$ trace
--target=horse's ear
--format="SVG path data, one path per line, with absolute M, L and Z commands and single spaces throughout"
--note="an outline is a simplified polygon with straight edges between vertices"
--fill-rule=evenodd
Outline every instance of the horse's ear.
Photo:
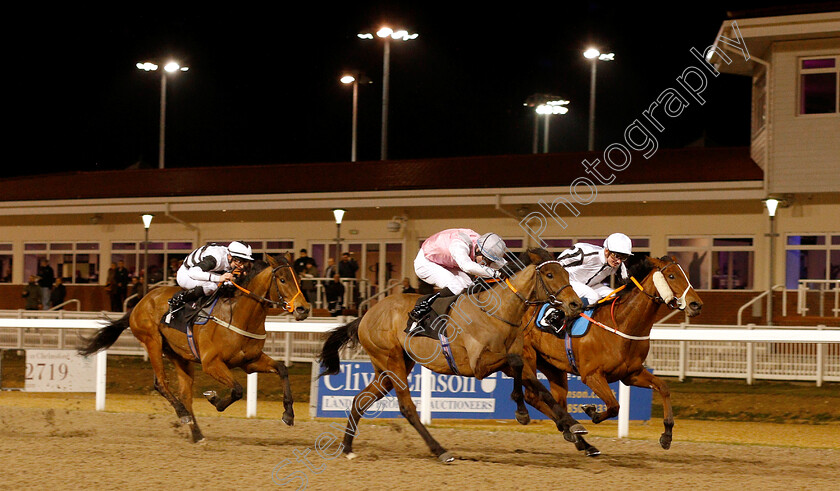
M 272 255 L 268 254 L 264 254 L 264 255 L 267 260 L 267 261 L 271 268 L 275 268 L 280 265 L 279 264 L 278 262 Z
M 288 264 L 292 264 L 293 260 L 291 254 L 288 252 L 284 253 L 283 256 Z
M 533 249 L 529 249 L 527 252 L 528 256 L 530 260 L 530 264 L 541 264 L 543 261 L 542 257 Z

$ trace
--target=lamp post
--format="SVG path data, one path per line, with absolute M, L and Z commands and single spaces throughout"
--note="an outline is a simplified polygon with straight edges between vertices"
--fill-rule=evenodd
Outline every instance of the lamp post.
M 335 257 L 336 266 L 337 268 L 340 261 L 340 257 L 341 253 L 340 249 L 341 237 L 340 230 L 343 217 L 346 212 L 347 211 L 343 209 L 337 208 L 332 210 L 335 220 L 337 229 L 336 236 L 336 259 Z
M 160 111 L 159 138 L 159 168 L 164 168 L 165 140 L 165 123 L 166 101 L 166 87 L 167 73 L 176 73 L 180 71 L 184 72 L 189 70 L 189 67 L 181 66 L 175 62 L 169 62 L 163 68 L 161 75 L 161 88 Z M 142 63 L 137 63 L 136 67 L 141 70 L 148 71 L 157 71 L 159 67 L 155 63 L 146 62 Z
M 775 273 L 775 248 L 776 238 L 779 234 L 776 231 L 775 216 L 778 208 L 788 208 L 793 202 L 792 196 L 782 198 L 770 197 L 763 200 L 768 212 L 770 223 L 770 229 L 767 235 L 769 239 L 769 251 L 770 261 L 768 269 L 768 296 L 767 307 L 768 311 L 767 315 L 768 325 L 773 325 L 773 284 Z
M 543 153 L 548 153 L 549 139 L 549 117 L 554 114 L 567 114 L 569 101 L 553 95 L 543 94 L 534 94 L 527 99 L 524 105 L 535 108 L 535 117 L 533 143 L 532 153 L 538 153 L 538 139 L 539 117 L 544 115 L 543 146 Z
M 381 152 L 380 159 L 387 160 L 388 111 L 389 98 L 390 58 L 390 43 L 391 39 L 406 41 L 416 39 L 419 35 L 415 33 L 409 34 L 406 30 L 402 29 L 396 31 L 389 27 L 382 27 L 376 32 L 376 36 L 383 39 L 384 43 L 383 66 L 383 83 L 382 106 Z M 374 39 L 373 34 L 369 33 L 361 33 L 357 35 L 361 39 Z
M 593 152 L 594 148 L 595 107 L 597 61 L 614 61 L 614 53 L 600 53 L 600 51 L 594 48 L 588 48 L 583 54 L 585 58 L 589 59 L 591 62 L 590 89 L 589 119 L 588 138 L 588 150 Z
M 340 80 L 343 84 L 352 84 L 353 90 L 352 101 L 352 105 L 351 156 L 351 162 L 356 162 L 357 158 L 357 130 L 358 108 L 358 83 L 371 83 L 370 79 L 359 73 L 345 74 Z
M 143 292 L 145 296 L 148 291 L 148 284 L 149 280 L 148 269 L 148 253 L 149 241 L 148 236 L 151 223 L 155 215 L 149 214 L 142 215 L 142 219 L 145 231 L 144 248 L 144 283 Z

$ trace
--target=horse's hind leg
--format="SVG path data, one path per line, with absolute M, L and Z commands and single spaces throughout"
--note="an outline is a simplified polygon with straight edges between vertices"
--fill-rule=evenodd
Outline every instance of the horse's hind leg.
M 176 415 L 180 418 L 181 422 L 186 424 L 193 421 L 191 414 L 180 400 L 174 396 L 169 388 L 167 383 L 163 361 L 163 341 L 161 335 L 158 331 L 154 331 L 154 334 L 148 334 L 150 330 L 141 331 L 132 329 L 138 339 L 146 348 L 153 371 L 154 375 L 154 387 L 173 407 L 176 411 Z
M 385 372 L 375 369 L 374 379 L 361 391 L 353 399 L 348 415 L 348 421 L 342 445 L 343 452 L 348 459 L 352 459 L 356 457 L 352 450 L 353 439 L 358 431 L 358 424 L 360 419 L 366 411 L 376 402 L 386 395 L 393 388 L 394 384 L 392 380 Z M 408 385 L 405 381 L 401 380 L 397 380 L 397 384 Z
M 284 388 L 284 394 L 283 398 L 284 412 L 281 420 L 288 426 L 294 426 L 294 417 L 293 398 L 287 368 L 283 363 L 273 359 L 261 351 L 260 357 L 256 360 L 242 367 L 248 373 L 258 372 L 261 373 L 276 373 L 280 378 Z
M 193 443 L 197 443 L 204 440 L 204 436 L 199 428 L 192 408 L 193 396 L 194 367 L 192 363 L 176 355 L 174 356 L 169 356 L 175 367 L 179 383 L 179 398 L 189 413 L 191 420 L 189 423 Z
M 670 399 L 670 391 L 667 383 L 644 369 L 638 373 L 632 375 L 624 380 L 625 384 L 639 387 L 656 389 L 659 393 L 663 402 L 663 421 L 665 430 L 660 437 L 660 444 L 663 449 L 669 449 L 672 441 L 672 431 L 674 424 L 674 419 L 672 407 Z
M 431 435 L 428 430 L 421 422 L 407 384 L 398 384 L 396 380 L 403 382 L 407 380 L 407 371 L 413 366 L 413 362 L 408 366 L 402 355 L 392 355 L 389 359 L 387 367 L 389 371 L 388 376 L 394 381 L 400 412 L 412 425 L 424 440 L 431 451 L 441 462 L 448 463 L 453 461 L 454 457 L 441 446 Z

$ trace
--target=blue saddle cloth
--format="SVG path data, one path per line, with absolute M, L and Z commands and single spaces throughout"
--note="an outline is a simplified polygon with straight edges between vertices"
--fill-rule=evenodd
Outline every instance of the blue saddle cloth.
M 539 310 L 535 318 L 535 324 L 540 330 L 554 334 L 560 337 L 565 337 L 567 331 L 571 336 L 576 337 L 584 336 L 589 329 L 590 321 L 582 316 L 577 318 L 572 324 L 570 328 L 562 329 L 561 326 L 555 326 L 546 321 L 546 316 L 549 315 L 554 308 L 549 304 L 545 302 Z M 584 312 L 587 316 L 591 317 L 595 309 L 590 309 Z

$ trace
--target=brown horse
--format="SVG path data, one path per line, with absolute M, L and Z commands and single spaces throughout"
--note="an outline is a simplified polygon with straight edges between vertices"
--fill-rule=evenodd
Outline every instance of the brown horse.
M 340 369 L 339 350 L 347 344 L 360 342 L 371 359 L 375 371 L 374 380 L 354 397 L 342 446 L 346 458 L 353 458 L 352 445 L 359 419 L 369 407 L 395 388 L 401 414 L 409 421 L 440 461 L 449 462 L 455 459 L 430 434 L 419 418 L 408 387 L 407 376 L 416 362 L 440 374 L 454 374 L 481 379 L 500 370 L 514 377 L 513 399 L 517 404 L 517 420 L 527 425 L 528 415 L 522 392 L 522 381 L 526 382 L 530 390 L 542 397 L 544 406 L 555 412 L 559 426 L 573 434 L 586 433 L 585 429 L 571 417 L 536 378 L 526 381 L 522 379 L 522 361 L 523 337 L 520 326 L 522 318 L 530 304 L 550 302 L 569 316 L 578 316 L 582 302 L 570 286 L 567 272 L 546 250 L 532 249 L 520 257 L 519 265 L 522 269 L 509 279 L 479 293 L 461 295 L 438 328 L 449 338 L 451 353 L 449 362 L 441 341 L 404 333 L 409 311 L 415 306 L 418 295 L 400 294 L 389 296 L 377 304 L 362 317 L 331 332 L 323 347 L 320 359 L 325 369 L 322 375 L 337 374 Z
M 537 368 L 549 379 L 552 396 L 566 408 L 567 373 L 578 373 L 585 384 L 606 403 L 607 411 L 597 412 L 594 405 L 587 405 L 584 409 L 595 424 L 619 414 L 619 404 L 608 384 L 619 380 L 626 385 L 656 389 L 663 401 L 665 431 L 660 438 L 660 444 L 665 450 L 670 447 L 674 422 L 669 390 L 666 383 L 645 369 L 644 364 L 650 345 L 649 338 L 656 314 L 662 305 L 683 310 L 690 318 L 701 313 L 702 301 L 690 284 L 686 274 L 673 257 L 647 258 L 630 269 L 631 281 L 593 313 L 588 332 L 581 337 L 570 337 L 574 363 L 570 362 L 564 340 L 538 329 L 532 321 L 525 327 L 526 346 L 523 356 L 526 365 L 523 377 Z M 564 432 L 566 439 L 575 443 L 578 450 L 585 450 L 587 455 L 594 456 L 600 453 L 580 436 Z M 554 414 L 538 394 L 526 391 L 527 402 L 551 418 Z M 526 322 L 534 319 L 526 315 Z
M 192 408 L 194 371 L 194 363 L 201 363 L 203 371 L 230 389 L 230 393 L 224 397 L 218 397 L 215 391 L 208 391 L 203 394 L 220 412 L 243 396 L 243 388 L 233 377 L 230 368 L 238 367 L 249 373 L 277 373 L 284 384 L 284 407 L 283 422 L 291 426 L 294 421 L 293 401 L 287 370 L 284 364 L 274 360 L 262 351 L 266 339 L 265 322 L 269 308 L 281 308 L 293 314 L 296 320 L 303 320 L 309 315 L 310 307 L 301 293 L 299 281 L 288 259 L 267 256 L 268 263 L 257 261 L 248 276 L 241 280 L 242 286 L 230 297 L 220 297 L 209 321 L 203 325 L 194 325 L 193 331 L 198 358 L 193 354 L 186 334 L 163 324 L 161 320 L 168 310 L 168 299 L 180 289 L 176 287 L 163 287 L 152 290 L 130 311 L 120 319 L 99 330 L 78 352 L 86 356 L 111 346 L 125 329 L 129 327 L 136 338 L 144 345 L 153 368 L 155 389 L 171 403 L 183 424 L 190 424 L 192 442 L 199 442 L 204 438 L 196 422 Z M 179 380 L 179 396 L 172 395 L 166 379 L 163 360 L 164 353 L 173 363 Z

